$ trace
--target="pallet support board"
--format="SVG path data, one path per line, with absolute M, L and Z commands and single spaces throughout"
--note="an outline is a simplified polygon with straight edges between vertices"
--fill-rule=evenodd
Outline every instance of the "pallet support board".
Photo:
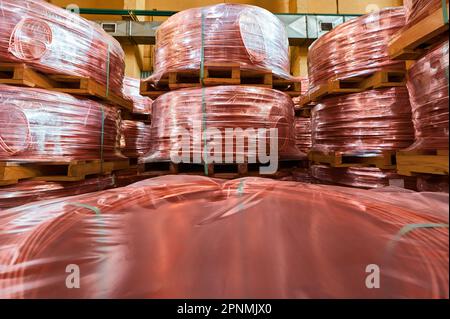
M 310 161 L 317 164 L 326 164 L 332 167 L 340 168 L 339 167 L 345 168 L 354 167 L 376 167 L 382 169 L 395 169 L 396 167 L 395 152 L 386 152 L 381 155 L 377 156 L 363 156 L 355 154 L 345 154 L 337 152 L 333 153 L 326 154 L 321 152 L 311 151 L 308 155 Z
M 448 150 L 440 150 L 435 152 L 435 154 L 429 154 L 422 152 L 415 152 L 401 151 L 397 153 L 397 170 L 400 175 L 411 176 L 418 174 L 449 175 L 449 154 Z
M 408 29 L 399 31 L 398 36 L 390 43 L 388 48 L 390 57 L 397 60 L 415 60 L 422 56 L 426 47 L 434 42 L 436 38 L 448 31 L 449 27 L 448 21 L 444 21 L 444 12 L 449 12 L 449 5 L 447 1 L 446 7 L 442 7 L 410 27 Z
M 133 102 L 108 91 L 106 87 L 89 78 L 77 76 L 59 75 L 48 75 L 41 73 L 22 63 L 0 63 L 0 84 L 5 84 L 9 85 L 36 88 L 40 88 L 63 93 L 85 96 L 94 97 L 121 107 L 128 110 L 133 110 Z

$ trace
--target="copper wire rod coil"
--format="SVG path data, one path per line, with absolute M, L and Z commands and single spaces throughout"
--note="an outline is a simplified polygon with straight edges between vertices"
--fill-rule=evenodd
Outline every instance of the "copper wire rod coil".
M 311 118 L 296 117 L 295 120 L 296 141 L 296 145 L 299 150 L 305 153 L 308 153 L 311 148 L 312 144 L 311 134 Z
M 223 157 L 227 155 L 236 155 L 239 151 L 238 142 L 235 138 L 232 144 L 233 152 L 228 154 L 226 149 L 217 144 L 211 137 L 205 145 L 202 132 L 216 127 L 222 135 L 222 146 L 224 146 L 226 129 L 255 129 L 267 129 L 266 143 L 270 143 L 269 128 L 278 129 L 278 150 L 280 158 L 296 158 L 303 155 L 297 149 L 295 145 L 294 106 L 291 98 L 286 94 L 272 89 L 246 86 L 219 86 L 202 89 L 184 89 L 170 92 L 161 96 L 153 102 L 152 112 L 153 118 L 151 126 L 151 147 L 149 152 L 145 157 L 145 161 L 153 161 L 170 160 L 171 150 L 178 150 L 181 143 L 180 133 L 188 132 L 190 138 L 189 153 L 202 155 L 207 144 L 209 148 L 221 149 Z M 249 149 L 247 140 L 243 146 L 243 153 L 238 153 L 245 157 L 258 154 L 256 150 Z M 195 126 L 199 127 L 200 135 L 195 133 Z M 205 103 L 205 111 L 202 104 L 203 98 Z M 194 143 L 197 138 L 200 143 Z
M 402 61 L 389 60 L 387 46 L 393 35 L 403 27 L 405 23 L 405 12 L 403 8 L 389 8 L 357 18 L 351 20 L 338 26 L 314 42 L 310 48 L 308 55 L 308 62 L 310 89 L 314 89 L 321 84 L 326 83 L 329 79 L 339 78 L 339 79 L 371 73 L 375 71 L 390 70 L 404 70 L 406 64 Z
M 339 152 L 364 154 L 379 153 L 401 149 L 410 146 L 414 138 L 414 130 L 411 117 L 411 108 L 406 87 L 389 88 L 365 91 L 360 93 L 349 94 L 323 99 L 312 111 L 312 149 L 326 153 L 333 152 Z
M 122 148 L 122 154 L 128 157 L 133 158 L 137 158 L 147 154 L 150 148 L 152 142 L 151 137 L 151 126 L 142 122 L 138 121 L 122 120 L 122 133 L 124 137 L 125 142 Z
M 125 77 L 123 83 L 123 95 L 130 100 L 133 101 L 133 113 L 140 114 L 151 114 L 152 99 L 140 95 L 140 80 L 135 78 L 129 77 Z
M 124 65 L 125 55 L 119 43 L 94 23 L 44 1 L 36 0 L 19 1 L 13 0 L 1 0 L 0 5 L 0 62 L 16 62 L 25 63 L 45 73 L 80 76 L 92 78 L 101 84 L 105 85 L 109 82 L 110 91 L 121 96 L 124 73 Z M 109 63 L 109 75 L 107 71 Z
M 0 133 L 0 161 L 56 161 L 110 159 L 119 159 L 124 157 L 120 152 L 120 125 L 121 119 L 119 110 L 115 107 L 102 105 L 98 103 L 87 99 L 77 98 L 67 94 L 43 90 L 0 85 Z M 102 128 L 102 118 L 104 118 L 104 124 Z
M 421 20 L 430 14 L 442 7 L 443 1 L 441 0 L 404 0 L 404 5 L 406 13 L 406 25 L 410 26 Z

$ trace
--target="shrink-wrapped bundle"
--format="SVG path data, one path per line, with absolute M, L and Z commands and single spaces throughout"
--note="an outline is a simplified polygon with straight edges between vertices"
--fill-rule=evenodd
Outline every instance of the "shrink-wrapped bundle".
M 118 95 L 122 94 L 122 85 L 124 74 L 124 53 L 119 43 L 105 32 L 101 27 L 72 13 L 41 0 L 29 0 L 25 1 L 9 0 L 1 0 L 0 5 L 0 62 L 16 62 L 25 63 L 45 73 L 89 77 L 108 87 L 110 91 Z
M 385 151 L 392 151 L 408 147 L 414 139 L 414 130 L 411 117 L 411 108 L 406 87 L 394 87 L 382 89 L 371 90 L 358 93 L 342 95 L 324 99 L 312 111 L 312 149 L 323 153 L 340 152 L 358 155 L 379 154 Z
M 405 25 L 405 12 L 403 8 L 387 8 L 376 12 L 356 18 L 338 26 L 314 42 L 310 48 L 308 56 L 308 61 L 310 88 L 311 90 L 331 79 L 338 78 L 340 79 L 372 73 L 376 71 L 399 70 L 404 70 L 405 65 L 403 61 L 394 61 L 389 59 L 387 46 L 393 35 Z
M 151 143 L 150 135 L 151 131 L 151 125 L 138 121 L 124 120 L 122 122 L 122 131 L 124 138 L 125 145 L 123 145 L 122 152 L 125 156 L 132 158 L 136 158 L 145 155 L 148 151 L 150 147 Z
M 419 60 L 415 62 L 409 70 L 407 84 L 409 92 L 412 109 L 415 132 L 415 142 L 410 149 L 419 150 L 448 150 L 449 142 L 449 54 L 449 44 L 448 40 L 437 45 Z
M 123 96 L 133 101 L 133 113 L 140 114 L 145 114 L 147 115 L 151 113 L 152 100 L 150 98 L 140 95 L 140 80 L 135 78 L 129 77 L 125 77 L 123 84 Z
M 301 152 L 308 153 L 311 148 L 312 143 L 311 136 L 311 118 L 297 117 L 295 119 L 296 145 L 297 147 Z
M 133 298 L 216 299 L 339 298 L 449 298 L 449 264 L 448 195 L 411 192 L 394 189 L 378 191 L 250 178 L 226 181 L 197 176 L 175 175 L 150 179 L 122 188 L 25 205 L 0 213 L 0 298 Z M 379 289 L 368 289 L 366 283 L 370 283 L 368 270 L 378 268 L 380 283 Z M 79 289 L 67 289 L 76 280 L 75 273 L 79 274 Z
M 290 78 L 289 45 L 285 27 L 279 19 L 267 10 L 255 6 L 236 4 L 221 4 L 212 6 L 185 10 L 172 16 L 157 29 L 154 64 L 155 72 L 149 80 L 157 83 L 161 77 L 168 72 L 200 69 L 202 58 L 205 63 L 212 62 L 228 62 L 239 63 L 243 70 L 254 70 L 271 71 L 282 78 Z
M 121 132 L 120 127 L 121 118 L 120 113 L 115 107 L 105 105 L 86 99 L 77 98 L 67 94 L 38 89 L 24 88 L 0 85 L 0 161 L 58 161 L 108 159 L 114 159 L 123 158 L 120 149 Z
M 440 0 L 404 0 L 404 6 L 406 10 L 406 22 L 407 26 L 412 25 L 421 20 L 430 14 L 442 7 L 444 1 Z M 445 1 L 448 3 L 448 0 Z
M 216 87 L 185 89 L 170 92 L 161 96 L 153 102 L 152 111 L 153 119 L 151 125 L 151 147 L 149 152 L 145 157 L 145 161 L 163 161 L 171 159 L 171 155 L 181 156 L 182 149 L 188 152 L 192 160 L 198 156 L 211 162 L 214 154 L 221 157 L 223 162 L 227 156 L 248 158 L 253 156 L 258 157 L 260 145 L 266 145 L 266 153 L 270 152 L 270 141 L 277 145 L 279 157 L 283 159 L 301 156 L 295 145 L 294 108 L 292 100 L 287 94 L 271 89 L 258 87 L 240 86 L 216 86 Z M 257 133 L 259 129 L 265 129 L 265 134 L 258 138 L 256 147 L 250 147 L 247 137 L 253 137 L 252 132 Z M 270 128 L 278 133 L 277 141 L 272 141 Z M 231 136 L 232 140 L 227 140 L 227 129 Z M 221 138 L 216 138 L 216 132 L 220 134 Z M 235 136 L 242 137 L 242 141 Z M 226 148 L 227 142 L 230 148 Z

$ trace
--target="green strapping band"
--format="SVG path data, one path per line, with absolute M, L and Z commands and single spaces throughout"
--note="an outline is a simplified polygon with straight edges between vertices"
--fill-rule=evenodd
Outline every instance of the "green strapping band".
M 80 203 L 67 203 L 67 205 L 71 205 L 73 206 L 80 207 L 88 209 L 92 211 L 98 216 L 102 215 L 101 214 L 101 210 L 98 208 L 94 206 L 89 205 Z
M 205 20 L 204 10 L 202 7 L 201 14 L 201 48 L 200 79 L 202 87 L 202 132 L 203 138 L 204 160 L 204 173 L 207 177 L 209 173 L 208 171 L 207 146 L 207 135 L 206 131 L 207 127 L 206 101 L 205 97 L 204 76 L 204 68 L 205 64 L 204 57 L 204 52 L 205 32 L 204 28 Z
M 448 24 L 447 23 L 449 22 L 449 18 L 447 10 L 446 0 L 442 0 L 442 4 L 443 16 L 444 23 Z

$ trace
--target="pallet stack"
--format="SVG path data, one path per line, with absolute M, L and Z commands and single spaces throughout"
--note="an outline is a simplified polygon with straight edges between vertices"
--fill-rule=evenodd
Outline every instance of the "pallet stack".
M 205 160 L 203 155 L 201 162 L 194 161 L 192 157 L 206 150 L 206 142 L 198 149 L 193 145 L 191 151 L 192 158 L 187 162 L 177 163 L 173 162 L 169 153 L 173 147 L 179 144 L 171 135 L 184 129 L 189 130 L 192 138 L 196 138 L 193 127 L 193 121 L 201 122 L 202 135 L 208 128 L 219 129 L 223 134 L 226 128 L 279 128 L 279 144 L 280 152 L 291 146 L 295 149 L 294 118 L 294 109 L 291 97 L 300 95 L 301 80 L 291 76 L 286 32 L 280 21 L 271 13 L 258 7 L 233 4 L 221 4 L 216 6 L 185 10 L 171 17 L 159 27 L 155 52 L 155 71 L 153 75 L 141 83 L 141 94 L 155 99 L 152 126 L 152 149 L 145 159 L 145 171 L 154 175 L 173 174 L 202 174 L 215 177 L 230 178 L 259 174 L 260 163 L 250 164 L 249 162 Z M 299 152 L 293 152 L 296 156 L 288 157 L 281 155 L 280 169 L 295 167 L 299 165 Z M 232 153 L 233 159 L 238 152 L 235 144 Z M 246 148 L 244 156 L 250 156 Z M 279 177 L 278 171 L 273 177 Z M 228 151 L 224 149 L 224 156 Z
M 406 0 L 407 18 L 406 25 L 394 38 L 389 45 L 389 53 L 392 59 L 403 61 L 408 61 L 408 70 L 407 83 L 412 107 L 415 132 L 415 143 L 410 147 L 397 153 L 397 168 L 399 174 L 407 176 L 416 176 L 418 180 L 418 189 L 422 191 L 441 191 L 448 192 L 449 156 L 449 124 L 448 120 L 449 102 L 449 86 L 448 71 L 449 65 L 448 18 L 449 6 L 448 1 L 434 0 Z

